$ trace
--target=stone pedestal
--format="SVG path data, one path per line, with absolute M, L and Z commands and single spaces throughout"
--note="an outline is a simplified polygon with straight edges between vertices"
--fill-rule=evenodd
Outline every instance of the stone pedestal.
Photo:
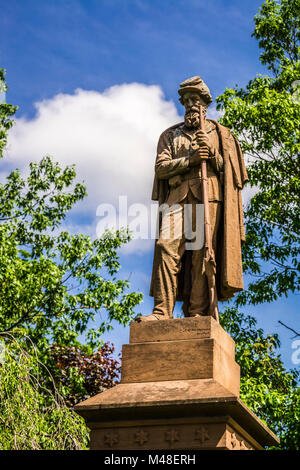
M 139 323 L 133 322 L 130 327 L 130 344 L 123 346 L 122 359 L 122 376 L 120 384 L 75 406 L 75 411 L 84 417 L 91 432 L 91 449 L 120 450 L 161 450 L 176 449 L 180 450 L 221 449 L 239 450 L 262 449 L 266 446 L 278 444 L 278 439 L 239 399 L 240 370 L 235 360 L 235 342 L 211 316 Z

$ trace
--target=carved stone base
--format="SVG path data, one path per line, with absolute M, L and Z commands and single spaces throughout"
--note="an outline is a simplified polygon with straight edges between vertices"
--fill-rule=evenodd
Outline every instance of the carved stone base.
M 84 417 L 91 431 L 91 449 L 122 450 L 156 450 L 176 449 L 180 450 L 213 449 L 247 450 L 252 449 L 262 449 L 266 446 L 278 444 L 278 438 L 239 400 L 239 367 L 234 360 L 234 342 L 212 317 L 199 317 L 143 323 L 131 323 L 130 344 L 123 346 L 122 383 L 75 406 L 75 410 Z
M 264 449 L 260 445 L 242 430 L 236 431 L 237 424 L 228 417 L 224 417 L 215 422 L 215 418 L 197 419 L 191 419 L 189 422 L 177 420 L 168 420 L 160 422 L 150 421 L 146 424 L 144 422 L 128 423 L 128 425 L 118 426 L 111 425 L 106 427 L 92 427 L 91 436 L 91 450 L 103 449 L 134 450 L 202 450 L 245 450 Z

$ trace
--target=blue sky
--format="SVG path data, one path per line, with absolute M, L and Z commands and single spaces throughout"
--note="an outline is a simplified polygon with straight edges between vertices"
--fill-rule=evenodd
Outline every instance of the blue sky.
M 253 29 L 253 18 L 261 4 L 261 0 L 217 0 L 210 2 L 198 0 L 43 0 L 0 0 L 1 21 L 0 36 L 0 64 L 7 69 L 8 92 L 6 101 L 19 105 L 16 128 L 9 143 L 7 159 L 1 163 L 3 172 L 17 165 L 23 168 L 32 160 L 48 152 L 63 163 L 77 163 L 79 179 L 85 178 L 91 199 L 76 210 L 69 221 L 73 229 L 95 234 L 95 213 L 98 202 L 115 202 L 119 194 L 128 194 L 129 200 L 134 202 L 134 188 L 139 202 L 149 201 L 156 143 L 159 133 L 182 116 L 183 110 L 177 99 L 178 83 L 189 77 L 200 74 L 209 86 L 214 97 L 236 84 L 243 86 L 258 73 L 266 72 L 259 62 L 258 44 L 251 36 Z M 281 333 L 283 358 L 287 367 L 292 367 L 292 334 L 277 324 L 279 319 L 296 328 L 298 297 L 292 295 L 273 304 L 245 308 L 246 312 L 255 314 L 260 325 L 267 331 Z M 145 299 L 139 311 L 145 314 L 151 313 L 153 300 L 148 295 L 152 261 L 152 247 L 140 245 L 138 249 L 121 253 L 122 277 L 130 276 L 133 289 L 144 291 Z M 128 328 L 118 327 L 106 338 L 115 342 L 117 349 L 128 340 Z M 81 142 L 68 126 L 71 120 L 81 136 Z M 144 187 L 135 187 L 137 179 L 140 174 Z M 107 123 L 112 123 L 116 130 L 111 135 Z M 132 168 L 131 173 L 123 163 L 129 161 Z M 103 201 L 106 194 L 109 201 Z M 122 117 L 118 122 L 117 113 Z
M 13 0 L 9 2 L 1 0 L 1 35 L 0 60 L 6 66 L 11 91 L 9 95 L 21 106 L 21 113 L 32 113 L 32 103 L 43 98 L 48 98 L 59 92 L 69 92 L 79 87 L 100 91 L 114 84 L 136 82 L 148 84 L 160 84 L 168 98 L 176 99 L 176 87 L 183 77 L 201 74 L 209 84 L 215 96 L 227 86 L 246 83 L 256 72 L 262 71 L 258 59 L 258 49 L 256 41 L 250 37 L 253 27 L 252 19 L 261 2 L 256 0 L 217 0 L 210 2 L 199 0 L 79 0 Z

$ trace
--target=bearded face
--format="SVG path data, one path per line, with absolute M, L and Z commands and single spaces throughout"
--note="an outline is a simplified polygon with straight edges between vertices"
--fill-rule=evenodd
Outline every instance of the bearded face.
M 184 121 L 185 119 L 185 125 L 189 128 L 196 128 L 200 127 L 200 112 L 199 108 L 194 107 L 185 111 L 185 116 Z
M 206 114 L 207 106 L 198 94 L 192 93 L 186 93 L 183 98 L 183 103 L 186 109 L 185 116 L 185 125 L 189 128 L 200 128 L 200 104 L 205 119 Z

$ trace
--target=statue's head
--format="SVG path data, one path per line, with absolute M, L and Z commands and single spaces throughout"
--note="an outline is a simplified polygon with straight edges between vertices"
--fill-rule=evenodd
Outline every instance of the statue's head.
M 184 81 L 180 85 L 178 92 L 180 96 L 180 101 L 186 109 L 185 116 L 185 124 L 189 127 L 199 127 L 200 123 L 200 105 L 202 106 L 203 112 L 206 116 L 206 111 L 208 107 L 212 101 L 212 97 L 209 89 L 207 86 L 199 76 L 196 76 Z

